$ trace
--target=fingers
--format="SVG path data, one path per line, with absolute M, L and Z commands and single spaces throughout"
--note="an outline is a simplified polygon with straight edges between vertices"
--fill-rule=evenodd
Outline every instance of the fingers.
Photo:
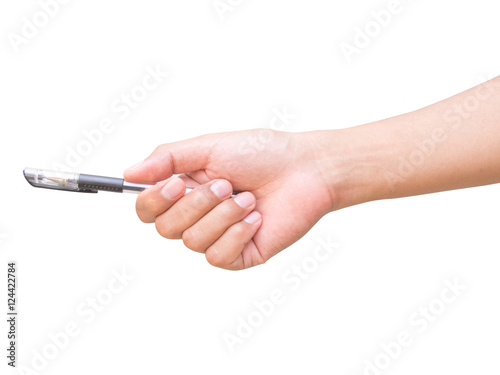
M 129 181 L 156 182 L 164 180 L 175 174 L 185 173 L 205 168 L 212 146 L 217 138 L 216 133 L 187 140 L 162 145 L 156 148 L 150 156 L 143 161 L 127 169 L 124 173 L 124 178 Z
M 234 199 L 226 200 L 218 205 L 182 233 L 182 238 L 185 245 L 192 250 L 199 252 L 203 252 L 213 244 L 217 240 L 221 237 L 228 228 L 239 221 L 243 220 L 255 207 L 256 203 L 255 197 L 250 192 L 245 192 L 237 195 Z
M 214 266 L 230 270 L 239 270 L 253 266 L 249 262 L 250 257 L 244 257 L 244 249 L 255 245 L 250 241 L 259 228 L 262 223 L 262 218 L 260 214 L 254 211 L 248 215 L 245 219 L 233 225 L 226 230 L 223 235 L 208 248 L 205 253 L 207 261 Z
M 173 205 L 168 210 L 156 217 L 155 222 L 156 227 L 159 234 L 166 238 L 173 239 L 180 239 L 185 230 L 194 224 L 225 199 L 228 199 L 232 193 L 232 186 L 227 180 L 215 180 L 207 184 L 201 185 L 182 197 Z
M 145 190 L 138 197 L 136 203 L 136 211 L 140 220 L 146 223 L 153 223 L 157 216 L 169 209 L 185 192 L 186 188 L 185 182 L 181 179 L 177 177 L 174 177 L 170 179 L 157 184 L 152 187 Z
M 254 211 L 256 204 L 255 196 L 249 192 L 241 193 L 231 199 L 232 185 L 227 180 L 215 180 L 195 188 L 189 194 L 185 194 L 186 184 L 181 178 L 174 177 L 153 186 L 140 194 L 136 204 L 138 217 L 144 222 L 150 223 L 154 222 L 158 233 L 164 237 L 171 239 L 177 239 L 182 238 L 186 246 L 195 251 L 205 253 L 209 263 L 218 267 L 229 269 L 242 269 L 253 261 L 246 260 L 242 253 L 246 247 L 253 243 L 250 241 L 262 223 L 261 215 Z

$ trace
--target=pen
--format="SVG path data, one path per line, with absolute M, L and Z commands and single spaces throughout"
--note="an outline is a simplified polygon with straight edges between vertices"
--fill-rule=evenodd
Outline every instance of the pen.
M 96 193 L 99 191 L 104 191 L 121 193 L 125 192 L 138 193 L 155 185 L 152 184 L 145 184 L 128 182 L 121 178 L 108 177 L 77 173 L 52 171 L 30 168 L 25 168 L 23 172 L 27 181 L 34 187 L 76 192 L 89 193 Z M 190 192 L 193 188 L 186 188 L 186 193 Z

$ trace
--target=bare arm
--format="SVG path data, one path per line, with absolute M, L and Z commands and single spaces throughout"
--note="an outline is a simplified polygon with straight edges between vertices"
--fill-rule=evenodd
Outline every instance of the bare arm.
M 336 205 L 335 210 L 372 200 L 409 196 L 496 183 L 500 182 L 500 76 L 490 81 L 445 100 L 411 113 L 369 124 L 332 132 L 319 132 L 316 136 L 321 142 L 321 148 L 324 152 L 318 159 Z

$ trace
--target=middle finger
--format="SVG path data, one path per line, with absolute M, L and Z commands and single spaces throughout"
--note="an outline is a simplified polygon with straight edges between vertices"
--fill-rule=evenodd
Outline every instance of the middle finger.
M 155 218 L 155 222 L 156 228 L 159 234 L 166 238 L 173 239 L 180 239 L 184 230 L 190 227 L 221 202 L 231 196 L 232 192 L 232 185 L 226 180 L 220 179 L 197 187 L 181 198 L 165 212 Z

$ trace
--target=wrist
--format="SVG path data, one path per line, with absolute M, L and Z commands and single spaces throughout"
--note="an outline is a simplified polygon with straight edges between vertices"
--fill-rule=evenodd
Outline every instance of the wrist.
M 391 160 L 394 145 L 390 146 L 390 141 L 373 133 L 373 127 L 366 125 L 345 129 L 311 132 L 311 136 L 315 139 L 316 151 L 316 162 L 317 168 L 322 177 L 330 195 L 332 204 L 329 211 L 333 211 L 370 201 L 391 197 L 391 188 L 385 178 L 383 166 L 387 164 L 387 160 Z

